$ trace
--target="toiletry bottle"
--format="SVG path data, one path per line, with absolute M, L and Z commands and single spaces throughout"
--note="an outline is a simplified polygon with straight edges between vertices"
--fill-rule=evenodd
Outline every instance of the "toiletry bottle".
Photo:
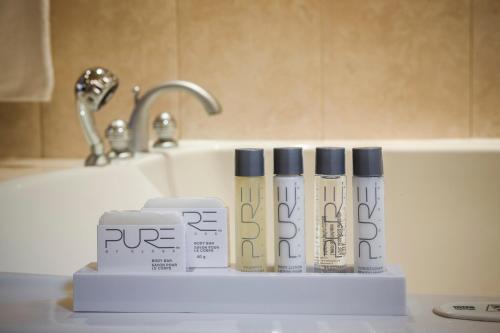
M 235 154 L 235 205 L 236 219 L 235 223 L 236 239 L 236 261 L 237 269 L 241 271 L 252 272 L 262 272 L 266 271 L 266 248 L 265 217 L 265 188 L 264 165 L 264 155 L 262 149 L 236 149 Z
M 274 205 L 275 227 L 275 272 L 306 272 L 305 238 L 305 218 L 304 189 L 302 148 L 274 148 Z
M 385 251 L 384 206 L 384 185 L 383 170 L 382 149 L 379 147 L 372 147 L 368 148 L 353 148 L 353 181 L 354 237 L 354 264 L 355 272 L 364 273 L 379 273 L 384 271 Z
M 346 211 L 347 201 L 346 197 L 345 152 L 345 148 L 328 147 L 316 148 L 315 185 L 315 224 L 314 247 L 314 270 L 317 272 L 345 272 L 346 268 Z

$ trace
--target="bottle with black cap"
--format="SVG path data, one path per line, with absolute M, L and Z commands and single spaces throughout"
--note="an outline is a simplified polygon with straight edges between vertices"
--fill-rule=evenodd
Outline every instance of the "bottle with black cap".
M 314 248 L 314 270 L 317 272 L 346 272 L 346 212 L 347 200 L 346 196 L 347 192 L 345 170 L 345 149 L 337 147 L 317 147 L 316 152 L 315 179 L 315 225 Z
M 236 219 L 235 223 L 236 263 L 237 269 L 241 271 L 252 272 L 265 272 L 267 265 L 266 257 L 265 204 L 264 149 L 258 149 L 250 148 L 248 149 L 236 149 L 235 154 L 235 205 Z
M 384 271 L 385 267 L 385 245 L 384 214 L 384 186 L 383 169 L 382 148 L 378 147 L 369 147 L 365 148 L 353 148 L 353 199 L 354 219 L 353 223 L 354 243 L 354 260 L 355 272 L 364 273 L 379 273 Z
M 302 148 L 274 148 L 274 205 L 275 227 L 275 271 L 284 273 L 293 272 L 306 272 L 305 235 L 305 219 L 304 188 L 303 169 Z

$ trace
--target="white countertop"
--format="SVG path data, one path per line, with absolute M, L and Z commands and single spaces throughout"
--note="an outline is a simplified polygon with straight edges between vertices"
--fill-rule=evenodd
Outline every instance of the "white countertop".
M 432 308 L 437 305 L 454 301 L 491 300 L 486 298 L 465 298 L 446 296 L 408 296 L 408 316 L 336 316 L 314 315 L 279 315 L 225 314 L 159 313 L 76 313 L 72 311 L 72 281 L 71 277 L 8 273 L 0 273 L 0 332 L 155 332 L 267 332 L 271 333 L 288 332 L 405 332 L 472 332 L 476 333 L 489 332 L 500 332 L 500 323 L 471 321 L 443 318 L 432 313 Z

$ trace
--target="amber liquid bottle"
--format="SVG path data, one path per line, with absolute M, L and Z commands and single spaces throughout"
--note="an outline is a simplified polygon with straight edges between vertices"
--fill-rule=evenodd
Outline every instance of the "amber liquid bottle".
M 236 265 L 238 270 L 246 272 L 262 272 L 266 271 L 266 253 L 265 188 L 264 165 L 264 157 L 262 149 L 236 149 L 235 154 L 235 211 L 236 217 L 235 224 L 236 238 L 235 236 L 236 250 Z

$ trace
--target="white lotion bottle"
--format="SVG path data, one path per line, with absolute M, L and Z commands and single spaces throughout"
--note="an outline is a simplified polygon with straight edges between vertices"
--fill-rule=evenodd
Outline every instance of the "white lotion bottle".
M 354 266 L 355 272 L 364 273 L 382 273 L 385 269 L 385 245 L 384 188 L 382 149 L 379 147 L 368 147 L 366 148 L 353 148 L 353 185 L 354 233 Z
M 347 192 L 345 169 L 345 149 L 338 147 L 317 147 L 316 152 L 315 177 L 314 182 L 315 196 L 314 200 L 315 212 L 314 259 L 314 272 L 345 272 L 347 267 L 346 220 Z
M 275 247 L 275 271 L 284 273 L 301 272 L 306 272 L 305 233 L 305 215 L 303 167 L 302 148 L 274 148 L 274 201 Z

